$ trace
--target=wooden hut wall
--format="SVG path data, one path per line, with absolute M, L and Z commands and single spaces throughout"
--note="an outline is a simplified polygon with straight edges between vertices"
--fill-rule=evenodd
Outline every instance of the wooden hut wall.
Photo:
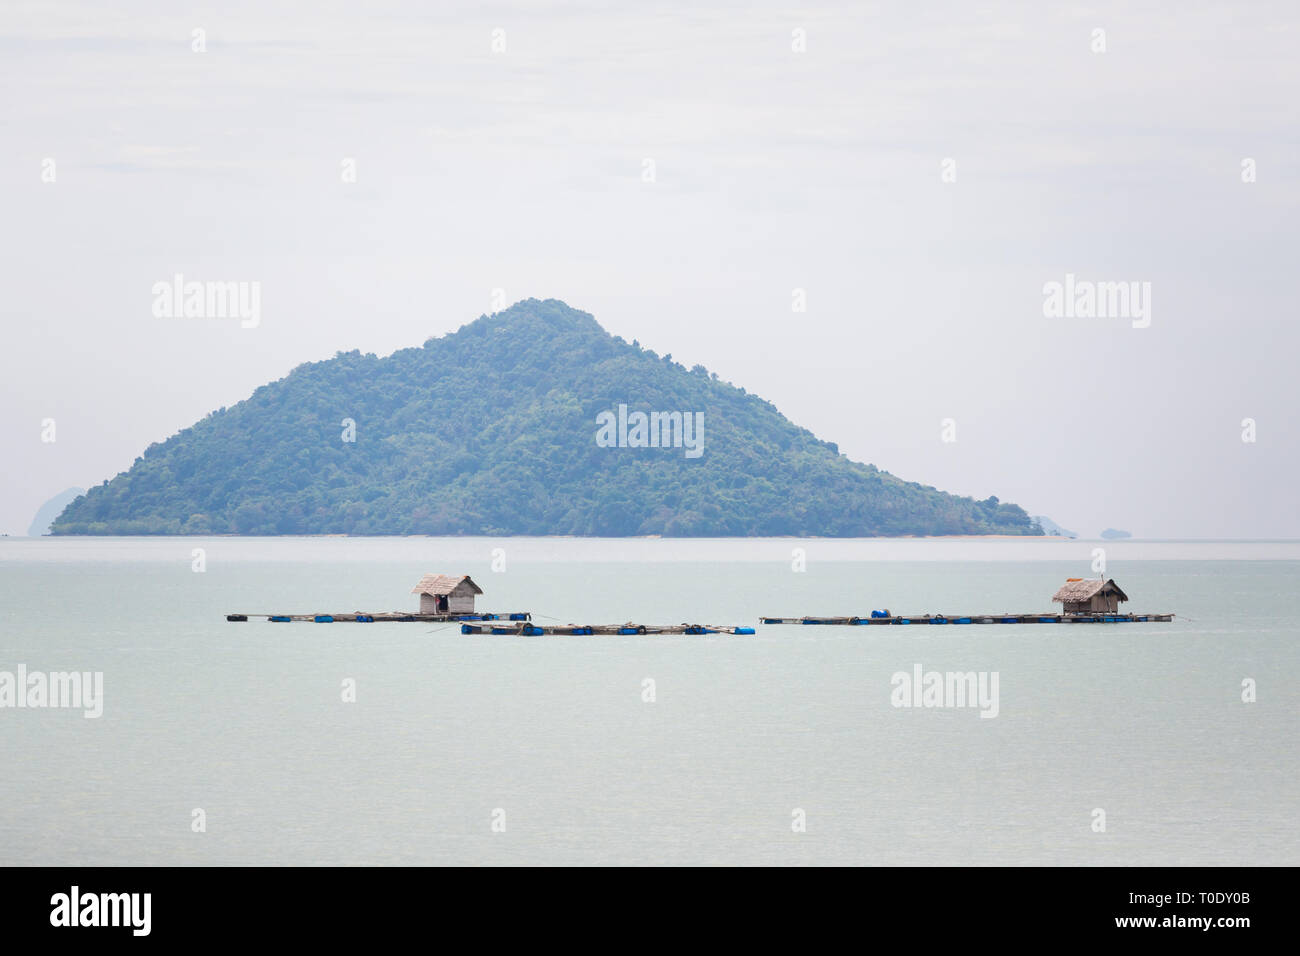
M 462 583 L 448 595 L 449 609 L 450 613 L 469 613 L 475 611 L 475 591 L 466 583 Z

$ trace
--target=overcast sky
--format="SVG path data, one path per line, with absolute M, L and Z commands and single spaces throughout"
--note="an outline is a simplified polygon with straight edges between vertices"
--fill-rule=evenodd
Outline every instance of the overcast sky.
M 748 388 L 855 459 L 957 493 L 1015 501 L 1089 537 L 1109 525 L 1146 537 L 1297 537 L 1297 208 L 1300 197 L 1300 9 L 1293 3 L 656 4 L 639 12 L 599 3 L 82 3 L 6 1 L 0 9 L 0 255 L 3 259 L 0 530 L 23 534 L 39 505 L 68 486 L 95 484 L 128 467 L 144 448 L 296 366 L 354 348 L 384 354 L 451 331 L 489 310 L 497 287 L 508 299 L 556 297 L 593 314 L 608 330 Z M 262 321 L 155 318 L 151 287 L 179 272 L 192 279 L 261 282 Z M 1045 317 L 1043 287 L 1072 273 L 1081 280 L 1150 282 L 1150 327 L 1124 317 Z M 807 312 L 792 311 L 792 290 L 806 290 Z M 56 420 L 56 441 L 42 442 L 42 420 Z M 1256 420 L 1256 442 L 1242 442 L 1244 418 Z M 342 182 L 343 160 L 355 159 L 356 183 Z M 957 441 L 940 440 L 950 417 Z

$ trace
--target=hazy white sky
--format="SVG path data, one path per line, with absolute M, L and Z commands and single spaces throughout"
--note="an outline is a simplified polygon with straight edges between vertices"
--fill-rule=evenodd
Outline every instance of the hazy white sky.
M 1294 3 L 660 4 L 635 11 L 598 3 L 83 3 L 6 1 L 0 8 L 0 258 L 3 262 L 0 529 L 23 534 L 38 505 L 67 486 L 94 484 L 126 468 L 144 448 L 304 362 L 354 348 L 384 354 L 450 331 L 490 309 L 491 294 L 563 298 L 616 333 L 747 387 L 854 458 L 953 492 L 1007 499 L 1090 536 L 1110 525 L 1148 537 L 1299 537 L 1295 266 L 1299 177 L 1300 10 Z M 262 322 L 154 318 L 150 287 L 180 271 L 189 278 L 261 282 Z M 1044 317 L 1043 286 L 1069 273 L 1088 280 L 1151 282 L 1151 320 Z M 343 159 L 356 159 L 357 183 L 341 182 Z M 1242 419 L 1257 420 L 1257 442 L 1242 442 Z M 955 419 L 957 441 L 940 441 L 943 418 Z M 806 289 L 807 312 L 792 312 L 793 289 Z M 57 441 L 41 442 L 45 418 L 56 419 Z M 194 29 L 206 30 L 206 53 L 192 52 Z M 1245 158 L 1254 159 L 1257 182 L 1241 181 Z M 955 161 L 956 182 L 941 181 L 943 160 Z M 792 50 L 793 30 L 805 30 L 806 52 Z

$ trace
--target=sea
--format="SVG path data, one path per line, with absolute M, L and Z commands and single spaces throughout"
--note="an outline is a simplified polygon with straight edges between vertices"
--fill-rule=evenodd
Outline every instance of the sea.
M 1300 542 L 975 539 L 238 538 L 43 538 L 0 538 L 0 705 L 5 674 L 100 674 L 100 698 L 91 706 L 0 706 L 0 865 L 1272 865 L 1300 863 Z M 749 625 L 753 636 L 464 636 L 456 624 L 227 622 L 226 615 L 415 610 L 414 584 L 426 573 L 470 574 L 483 590 L 479 610 L 531 613 L 538 623 Z M 760 625 L 760 616 L 1019 613 L 1052 610 L 1051 596 L 1068 577 L 1113 577 L 1131 599 L 1122 610 L 1175 614 L 1172 623 L 854 626 Z

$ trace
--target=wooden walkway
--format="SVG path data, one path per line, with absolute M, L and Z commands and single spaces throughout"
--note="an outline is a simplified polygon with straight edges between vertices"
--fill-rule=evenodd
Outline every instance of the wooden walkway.
M 294 614 L 239 613 L 226 615 L 226 621 L 239 622 L 260 619 L 276 622 L 304 622 L 325 623 L 348 622 L 366 623 L 397 622 L 461 623 L 461 634 L 537 636 L 544 635 L 704 635 L 716 634 L 749 635 L 756 633 L 752 627 L 683 624 L 679 625 L 640 625 L 633 623 L 616 625 L 540 625 L 532 623 L 532 615 L 528 612 L 493 614 L 424 614 L 400 612 L 352 612 L 348 613 Z
M 386 622 L 428 622 L 509 621 L 526 622 L 531 620 L 531 612 L 457 614 L 425 614 L 393 611 L 389 612 L 368 612 L 297 614 L 238 613 L 225 615 L 228 622 L 241 622 L 253 619 L 263 619 L 274 622 L 306 622 L 323 623 L 346 622 L 371 623 Z
M 1175 616 L 1171 613 L 1156 614 L 1146 613 L 1090 613 L 1074 614 L 1052 613 L 1004 613 L 998 614 L 942 615 L 894 615 L 882 617 L 761 617 L 762 624 L 831 625 L 865 626 L 872 625 L 921 625 L 1066 623 L 1070 624 L 1089 623 L 1171 622 Z
M 225 615 L 228 622 L 244 622 L 255 619 L 281 623 L 298 622 L 330 623 L 343 622 L 369 623 L 392 622 L 459 623 L 463 634 L 536 635 L 700 635 L 717 634 L 750 635 L 756 633 L 752 627 L 689 624 L 669 625 L 640 625 L 633 623 L 614 625 L 541 625 L 533 623 L 531 612 L 464 614 L 424 614 L 393 611 L 302 614 L 236 613 Z M 1052 624 L 1171 622 L 1175 615 L 1171 613 L 1005 613 L 1001 614 L 943 615 L 895 615 L 880 617 L 761 617 L 760 622 L 766 625 L 828 625 L 851 626 L 896 625 L 1023 624 L 1043 623 Z
M 686 624 L 676 625 L 640 625 L 632 623 L 616 625 L 540 625 L 527 622 L 497 622 L 493 623 L 462 623 L 461 634 L 518 635 L 522 636 L 565 635 L 581 636 L 588 635 L 710 635 L 717 634 L 740 635 L 753 635 L 756 629 L 749 627 Z

